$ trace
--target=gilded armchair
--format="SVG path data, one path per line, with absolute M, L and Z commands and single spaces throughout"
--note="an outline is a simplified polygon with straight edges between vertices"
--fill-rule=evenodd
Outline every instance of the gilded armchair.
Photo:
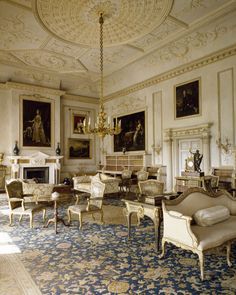
M 46 211 L 45 206 L 36 203 L 36 199 L 31 195 L 27 195 L 23 194 L 23 191 L 22 182 L 18 180 L 15 180 L 8 183 L 6 183 L 6 190 L 9 206 L 10 211 L 9 212 L 10 225 L 12 225 L 13 217 L 13 215 L 20 215 L 19 222 L 21 222 L 23 215 L 28 215 L 30 218 L 30 226 L 32 229 L 33 225 L 33 217 L 36 212 L 43 211 L 43 221 L 45 221 L 45 217 Z
M 132 183 L 131 181 L 132 171 L 127 169 L 124 169 L 121 174 L 120 191 L 122 192 L 126 192 L 126 195 L 130 190 L 130 188 Z
M 159 181 L 154 179 L 149 179 L 145 181 L 141 181 L 138 183 L 141 196 L 148 197 L 153 197 L 164 194 L 164 182 Z M 161 203 L 161 198 L 160 200 L 160 205 Z
M 82 227 L 82 219 L 84 215 L 92 215 L 92 216 L 94 220 L 94 214 L 96 213 L 100 213 L 101 217 L 101 221 L 103 224 L 103 200 L 105 188 L 105 184 L 98 180 L 93 180 L 91 183 L 91 190 L 90 195 L 87 199 L 87 203 L 83 204 L 79 204 L 77 199 L 76 205 L 69 206 L 67 213 L 68 213 L 68 222 L 70 225 L 72 217 L 72 213 L 79 216 L 80 230 Z
M 132 183 L 131 191 L 135 193 L 137 198 L 137 196 L 141 193 L 140 192 L 139 185 L 138 185 L 140 181 L 144 181 L 148 180 L 149 172 L 148 172 L 144 170 L 141 170 L 137 172 L 137 179 L 134 179 L 134 181 Z

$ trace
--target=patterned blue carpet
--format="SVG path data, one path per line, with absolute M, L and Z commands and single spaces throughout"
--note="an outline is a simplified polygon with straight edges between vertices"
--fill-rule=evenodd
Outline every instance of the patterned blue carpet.
M 65 227 L 60 223 L 58 228 L 60 233 L 55 235 L 53 225 L 48 228 L 42 228 L 41 215 L 35 216 L 35 227 L 31 230 L 26 216 L 19 226 L 17 218 L 13 227 L 8 227 L 8 216 L 4 214 L 7 208 L 6 202 L 1 201 L 0 206 L 0 231 L 8 233 L 21 252 L 19 256 L 24 265 L 31 275 L 43 294 L 87 294 L 212 294 L 236 294 L 236 244 L 233 245 L 232 254 L 233 267 L 229 268 L 226 261 L 225 252 L 211 253 L 206 255 L 205 264 L 205 274 L 206 278 L 203 283 L 200 279 L 198 256 L 171 245 L 167 245 L 167 252 L 164 259 L 159 259 L 154 246 L 154 230 L 150 219 L 144 219 L 139 227 L 132 226 L 132 240 L 127 243 L 127 227 L 123 224 L 108 224 L 102 225 L 89 221 L 85 222 L 82 232 L 78 227 L 78 222 L 74 221 L 70 227 Z M 117 205 L 117 214 L 122 212 L 118 205 L 122 203 L 118 201 L 106 200 L 107 204 Z M 60 209 L 60 214 L 65 214 L 66 207 Z M 48 210 L 48 217 L 53 216 L 53 210 Z M 105 210 L 110 207 L 105 206 Z

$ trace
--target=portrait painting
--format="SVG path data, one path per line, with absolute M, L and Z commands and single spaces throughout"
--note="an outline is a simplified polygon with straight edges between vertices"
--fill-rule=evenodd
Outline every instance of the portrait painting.
M 51 147 L 52 139 L 52 128 L 51 124 L 52 116 L 52 109 L 51 102 L 42 101 L 38 100 L 22 99 L 22 124 L 21 122 L 22 128 L 22 143 L 23 147 Z
M 74 134 L 84 134 L 83 128 L 83 124 L 84 120 L 86 117 L 86 115 L 82 114 L 73 113 L 72 116 L 72 129 Z
M 85 139 L 69 138 L 68 141 L 68 147 L 69 159 L 90 159 L 91 157 L 91 146 L 90 141 L 89 139 Z
M 125 150 L 128 151 L 136 151 L 145 150 L 145 111 L 135 113 L 126 115 L 117 118 L 119 122 L 120 119 L 121 121 L 121 129 L 122 129 L 120 134 L 114 136 L 114 152 L 120 152 Z
M 200 79 L 195 80 L 187 82 L 187 83 L 176 85 L 174 90 L 175 92 L 175 117 L 176 119 L 181 118 L 200 115 L 200 102 L 201 104 L 200 97 Z

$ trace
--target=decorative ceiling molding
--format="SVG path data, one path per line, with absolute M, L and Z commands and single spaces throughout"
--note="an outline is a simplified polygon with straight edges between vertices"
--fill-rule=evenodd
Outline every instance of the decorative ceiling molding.
M 79 61 L 75 59 L 74 58 L 44 50 L 23 50 L 21 51 L 13 51 L 12 54 L 26 64 L 33 67 L 37 67 L 48 70 L 53 71 L 55 71 L 59 73 L 78 72 L 84 72 L 86 71 Z
M 111 0 L 107 1 L 93 0 L 79 0 L 75 1 L 61 0 L 33 0 L 32 5 L 34 10 L 35 16 L 46 31 L 60 39 L 65 40 L 73 44 L 88 45 L 92 47 L 97 47 L 99 36 L 97 28 L 99 15 L 102 12 L 104 16 L 104 24 L 103 28 L 104 34 L 104 45 L 110 46 L 123 44 L 141 37 L 151 32 L 152 30 L 161 25 L 170 12 L 174 0 L 128 0 Z
M 99 99 L 95 98 L 88 97 L 75 95 L 68 94 L 64 94 L 62 97 L 62 98 L 64 101 L 71 100 L 87 103 L 90 103 L 99 105 Z
M 31 0 L 2 0 L 0 1 L 4 1 L 12 4 L 21 8 L 23 8 L 30 11 L 32 10 L 31 7 Z
M 205 66 L 209 64 L 214 63 L 234 55 L 236 54 L 236 43 L 235 45 L 206 56 L 202 58 L 198 59 L 193 62 L 188 63 L 182 66 L 180 66 L 174 69 L 141 82 L 133 85 L 122 90 L 116 92 L 112 94 L 105 97 L 104 100 L 107 101 L 111 100 L 118 97 L 127 95 L 129 94 L 143 89 L 157 84 L 166 80 L 168 80 L 180 75 Z
M 63 91 L 56 89 L 49 88 L 26 84 L 13 82 L 6 82 L 4 83 L 0 83 L 0 85 L 5 85 L 5 89 L 14 89 L 21 90 L 30 91 L 47 94 L 54 95 L 56 95 L 61 96 L 65 94 L 65 91 Z

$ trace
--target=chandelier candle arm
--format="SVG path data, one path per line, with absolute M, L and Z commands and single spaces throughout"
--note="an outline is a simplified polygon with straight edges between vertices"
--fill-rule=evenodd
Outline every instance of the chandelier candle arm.
M 111 124 L 111 118 L 105 113 L 103 101 L 103 48 L 103 25 L 104 21 L 103 17 L 103 13 L 101 13 L 99 17 L 100 31 L 100 96 L 99 105 L 100 105 L 99 109 L 100 109 L 95 126 L 92 130 L 90 123 L 90 116 L 88 120 L 88 125 L 86 119 L 84 120 L 83 129 L 84 133 L 87 134 L 93 134 L 97 135 L 103 139 L 106 135 L 116 135 L 120 133 L 121 131 L 121 121 L 120 119 L 117 125 L 117 117 L 116 119 L 116 123 L 114 127 L 113 126 L 113 121 Z

